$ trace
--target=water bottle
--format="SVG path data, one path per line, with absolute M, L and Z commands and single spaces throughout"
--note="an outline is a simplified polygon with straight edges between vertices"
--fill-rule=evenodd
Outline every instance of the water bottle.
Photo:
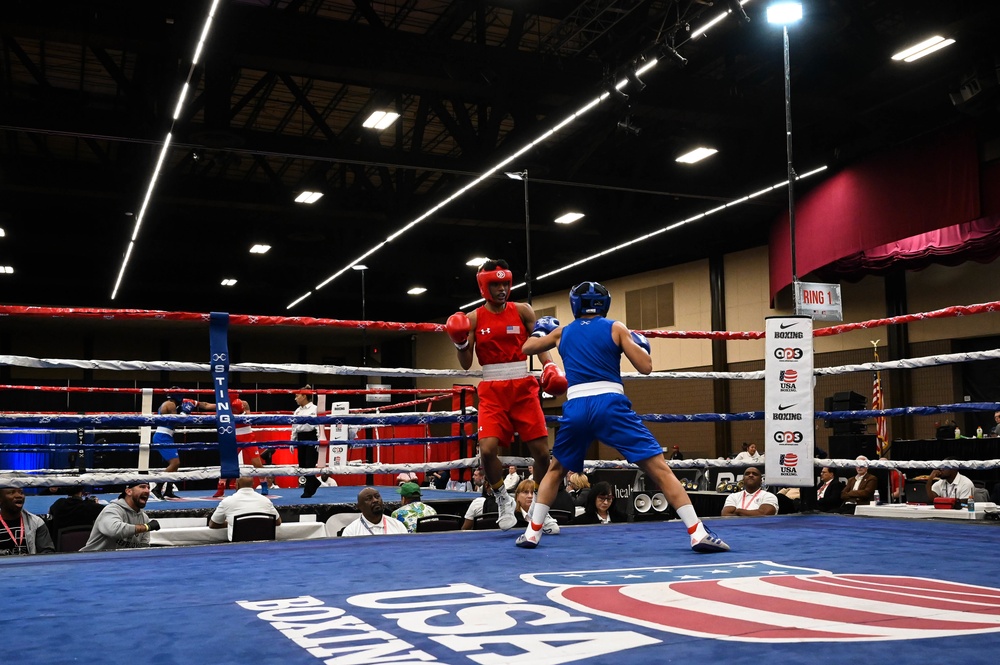
M 955 430 L 955 439 L 960 439 L 961 437 L 961 432 L 959 427 L 956 427 Z
M 967 499 L 967 504 L 968 512 L 971 513 L 975 513 L 975 507 L 974 498 L 970 496 L 968 500 Z
M 980 438 L 979 439 L 983 438 L 983 432 L 982 427 L 977 427 L 976 434 L 976 438 Z
M 874 494 L 874 501 L 876 505 L 881 505 L 880 494 L 878 490 L 876 490 Z

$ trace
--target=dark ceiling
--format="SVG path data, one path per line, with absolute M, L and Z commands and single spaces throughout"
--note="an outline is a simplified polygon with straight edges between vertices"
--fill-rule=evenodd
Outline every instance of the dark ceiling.
M 222 0 L 200 63 L 190 64 L 210 1 L 5 0 L 0 18 L 0 228 L 0 264 L 13 266 L 14 274 L 0 275 L 0 303 L 362 318 L 361 277 L 350 270 L 317 291 L 317 285 L 611 87 L 638 61 L 672 45 L 689 62 L 683 67 L 668 57 L 643 77 L 644 91 L 629 83 L 627 102 L 611 97 L 505 168 L 529 173 L 531 269 L 538 276 L 785 179 L 782 30 L 765 22 L 765 0 L 747 3 L 748 23 L 733 13 L 701 38 L 688 35 L 730 5 L 706 0 L 497 2 L 452 0 Z M 996 107 L 973 100 L 955 105 L 949 97 L 975 74 L 995 84 L 1000 2 L 947 0 L 805 0 L 805 20 L 790 29 L 795 165 L 799 174 L 824 163 L 834 171 L 867 154 L 958 122 L 996 123 Z M 477 297 L 470 257 L 505 257 L 520 276 L 526 267 L 523 183 L 495 175 L 365 259 L 366 318 L 393 321 L 436 321 Z M 607 279 L 765 244 L 769 225 L 788 205 L 784 188 L 538 282 L 535 293 L 562 290 L 583 279 Z M 174 137 L 116 299 L 110 296 L 166 132 Z M 910 65 L 890 62 L 890 54 L 938 32 L 957 44 Z M 382 133 L 361 128 L 371 110 L 397 109 L 401 119 Z M 673 158 L 698 144 L 712 145 L 720 153 L 695 166 L 679 166 Z M 311 207 L 292 202 L 302 188 L 320 189 L 326 195 Z M 178 94 L 190 71 L 192 88 L 181 115 L 172 121 Z M 556 226 L 552 219 L 572 207 L 587 215 L 571 226 Z M 247 253 L 252 243 L 272 245 L 263 257 Z M 405 295 L 412 285 L 428 289 L 422 296 Z M 239 279 L 235 288 L 219 285 L 224 277 Z

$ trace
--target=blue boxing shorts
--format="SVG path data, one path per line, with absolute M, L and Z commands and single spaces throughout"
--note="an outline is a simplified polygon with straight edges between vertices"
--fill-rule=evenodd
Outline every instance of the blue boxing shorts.
M 177 448 L 169 447 L 158 447 L 152 449 L 156 452 L 161 455 L 164 461 L 168 462 L 172 459 L 179 458 L 179 454 Z M 160 432 L 154 432 L 152 439 L 152 443 L 161 444 L 174 444 L 174 440 L 172 435 L 167 434 Z
M 594 439 L 615 448 L 632 464 L 662 454 L 661 446 L 632 408 L 631 402 L 625 395 L 618 393 L 604 393 L 596 395 L 576 397 L 564 402 L 552 454 L 567 470 L 578 472 L 582 471 L 585 454 Z

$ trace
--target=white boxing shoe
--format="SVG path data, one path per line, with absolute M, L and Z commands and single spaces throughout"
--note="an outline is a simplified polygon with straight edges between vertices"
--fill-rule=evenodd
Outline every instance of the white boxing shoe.
M 510 497 L 505 488 L 501 488 L 499 492 L 496 494 L 496 498 L 499 514 L 497 522 L 499 529 L 505 531 L 510 529 L 516 525 L 516 519 L 514 511 L 514 499 Z
M 539 536 L 534 537 L 524 534 L 520 535 L 516 541 L 516 546 L 522 548 L 533 549 L 537 547 L 540 539 L 540 532 L 536 532 Z
M 719 538 L 701 522 L 696 530 L 691 536 L 691 549 L 697 552 L 710 553 L 730 551 L 729 545 Z

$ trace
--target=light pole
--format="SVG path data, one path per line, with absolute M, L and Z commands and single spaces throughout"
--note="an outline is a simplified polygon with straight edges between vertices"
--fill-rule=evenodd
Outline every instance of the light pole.
M 802 18 L 802 5 L 798 2 L 776 2 L 767 7 L 767 19 L 770 24 L 782 25 L 783 33 L 784 88 L 788 193 L 790 236 L 791 267 L 793 290 L 797 281 L 794 192 L 795 173 L 793 164 L 791 107 L 790 90 L 790 65 L 788 25 L 796 22 Z
M 369 268 L 363 264 L 357 264 L 351 267 L 353 270 L 360 271 L 361 275 L 362 314 L 361 318 L 362 320 L 362 365 L 367 367 L 367 341 L 366 334 L 367 330 L 366 317 L 365 277 L 365 271 Z
M 505 175 L 509 178 L 523 181 L 524 185 L 525 228 L 526 246 L 526 265 L 525 282 L 527 289 L 527 303 L 531 305 L 532 299 L 532 280 L 531 267 L 530 234 L 529 196 L 528 187 L 528 173 L 526 169 L 521 172 L 505 172 Z

